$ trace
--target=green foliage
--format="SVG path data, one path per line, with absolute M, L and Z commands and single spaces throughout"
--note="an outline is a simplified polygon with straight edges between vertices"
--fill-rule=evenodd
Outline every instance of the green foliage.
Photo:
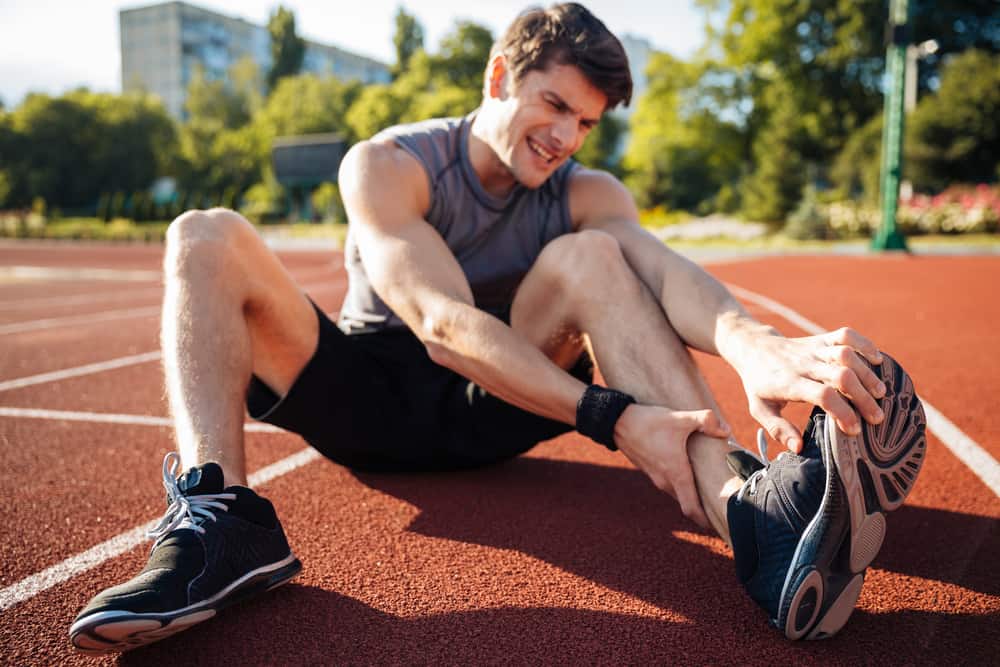
M 239 211 L 250 220 L 256 223 L 270 222 L 280 219 L 285 209 L 287 201 L 287 194 L 284 188 L 278 183 L 270 169 L 264 171 L 264 177 L 262 181 L 253 185 L 244 193 Z
M 295 18 L 294 13 L 280 5 L 270 17 L 267 27 L 270 37 L 270 45 L 272 64 L 271 68 L 267 73 L 267 82 L 268 90 L 274 90 L 279 80 L 285 77 L 297 74 L 301 67 L 305 53 L 305 41 L 296 34 Z
M 367 139 L 389 126 L 436 117 L 465 115 L 477 107 L 481 100 L 482 78 L 493 39 L 488 29 L 469 22 L 459 22 L 453 31 L 442 38 L 440 53 L 432 55 L 419 48 L 410 56 L 406 70 L 389 85 L 371 85 L 363 88 L 344 116 L 352 138 Z
M 271 141 L 276 137 L 316 133 L 336 133 L 344 135 L 349 141 L 357 138 L 346 119 L 349 109 L 361 93 L 362 87 L 358 82 L 344 82 L 331 77 L 319 77 L 311 73 L 283 79 L 268 99 L 264 107 L 254 120 L 254 127 L 263 145 L 265 153 L 270 150 Z
M 861 198 L 868 204 L 874 204 L 878 199 L 880 186 L 881 150 L 882 144 L 883 114 L 876 114 L 866 124 L 851 134 L 844 147 L 835 159 L 830 174 L 832 180 L 844 197 Z
M 638 102 L 630 123 L 630 137 L 623 161 L 627 183 L 642 208 L 663 204 L 672 209 L 697 210 L 713 199 L 724 185 L 732 183 L 739 177 L 744 149 L 739 126 L 716 111 L 717 104 L 714 100 L 720 88 L 732 85 L 719 79 L 719 69 L 708 63 L 685 63 L 665 53 L 653 53 L 647 68 L 648 90 Z
M 574 157 L 580 163 L 591 168 L 602 169 L 613 173 L 618 172 L 619 148 L 627 128 L 627 123 L 616 116 L 607 113 L 602 116 L 598 125 L 592 130 L 583 144 Z
M 447 82 L 462 89 L 481 90 L 484 84 L 484 73 L 494 39 L 490 29 L 469 21 L 458 21 L 453 30 L 444 36 L 441 41 L 438 54 L 432 58 L 432 68 L 435 76 L 440 83 Z
M 978 183 L 996 180 L 1000 164 L 1000 56 L 976 50 L 970 50 L 952 59 L 943 70 L 940 88 L 937 94 L 925 96 L 909 119 L 906 173 L 918 190 L 938 192 L 954 182 Z
M 408 70 L 410 58 L 418 51 L 424 49 L 424 29 L 414 16 L 406 12 L 403 8 L 398 7 L 395 17 L 395 30 L 393 36 L 393 42 L 396 54 L 396 62 L 392 71 L 394 79 Z
M 828 217 L 819 205 L 815 186 L 811 184 L 805 187 L 801 200 L 797 208 L 789 217 L 783 229 L 784 234 L 790 238 L 801 240 L 819 240 L 826 239 L 831 237 Z
M 323 183 L 314 190 L 311 195 L 311 202 L 314 213 L 324 222 L 347 223 L 346 213 L 338 187 L 333 183 Z
M 167 173 L 174 163 L 176 135 L 174 125 L 159 101 L 154 97 L 139 93 L 117 95 L 93 93 L 81 88 L 58 98 L 32 93 L 2 124 L 7 127 L 0 135 L 5 165 L 10 181 L 6 206 L 26 206 L 36 195 L 64 207 L 92 207 L 102 191 L 113 189 L 129 191 L 148 186 L 157 176 Z

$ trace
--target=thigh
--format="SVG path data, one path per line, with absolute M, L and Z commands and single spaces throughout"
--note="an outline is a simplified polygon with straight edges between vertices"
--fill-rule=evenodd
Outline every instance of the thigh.
M 188 211 L 176 219 L 168 229 L 165 263 L 168 296 L 173 293 L 182 307 L 193 302 L 186 294 L 197 290 L 215 295 L 217 308 L 235 307 L 240 309 L 245 320 L 252 350 L 253 372 L 280 393 L 284 393 L 312 355 L 318 339 L 318 328 L 311 304 L 283 264 L 246 219 L 236 212 L 221 208 L 202 211 Z M 195 312 L 186 312 L 181 316 L 196 317 L 206 316 Z

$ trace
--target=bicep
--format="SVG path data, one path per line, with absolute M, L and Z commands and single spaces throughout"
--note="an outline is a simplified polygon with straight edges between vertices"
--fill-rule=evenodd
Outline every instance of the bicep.
M 407 155 L 391 146 L 359 145 L 346 156 L 340 176 L 344 201 L 365 270 L 375 292 L 419 336 L 429 323 L 439 318 L 438 312 L 449 303 L 459 302 L 472 305 L 472 293 L 462 269 L 442 238 L 421 216 L 426 196 L 426 182 L 419 166 Z

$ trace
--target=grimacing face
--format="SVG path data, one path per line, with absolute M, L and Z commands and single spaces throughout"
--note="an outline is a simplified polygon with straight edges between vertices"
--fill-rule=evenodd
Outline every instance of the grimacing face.
M 529 188 L 539 187 L 561 165 L 580 148 L 588 134 L 598 123 L 607 103 L 607 97 L 589 82 L 578 67 L 570 65 L 553 64 L 542 70 L 533 70 L 527 73 L 519 83 L 515 83 L 510 72 L 505 73 L 506 94 L 494 99 L 501 106 L 494 136 L 493 148 L 501 162 L 508 168 L 516 181 Z

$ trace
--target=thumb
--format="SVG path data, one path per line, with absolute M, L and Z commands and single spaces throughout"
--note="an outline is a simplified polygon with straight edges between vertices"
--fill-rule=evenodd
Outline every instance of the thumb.
M 715 411 L 708 409 L 702 410 L 682 412 L 677 414 L 683 417 L 690 427 L 692 431 L 698 431 L 710 436 L 720 438 L 725 438 L 729 436 L 731 432 L 730 428 Z

